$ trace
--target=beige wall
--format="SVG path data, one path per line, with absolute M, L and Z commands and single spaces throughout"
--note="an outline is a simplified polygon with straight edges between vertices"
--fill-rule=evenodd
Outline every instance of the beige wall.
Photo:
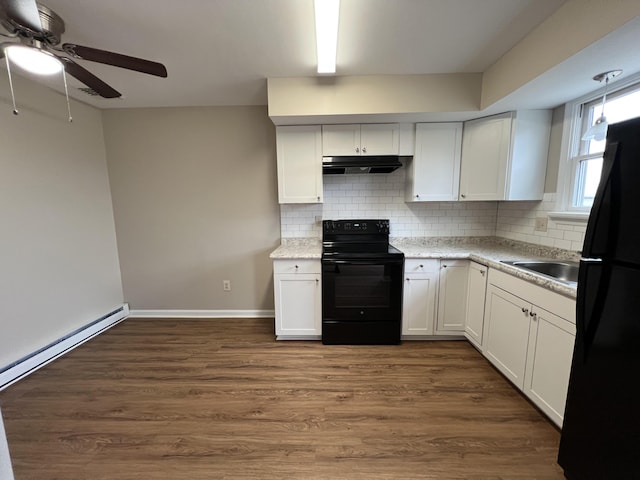
M 561 151 L 565 105 L 553 109 L 552 122 L 549 143 L 547 166 L 544 193 L 553 193 L 557 192 L 557 188 Z
M 121 306 L 123 300 L 100 111 L 72 101 L 74 122 L 69 125 L 64 97 L 51 90 L 15 76 L 14 80 L 20 115 L 13 116 L 6 75 L 4 69 L 0 75 L 0 216 L 2 232 L 0 236 L 0 369 Z
M 203 107 L 111 110 L 102 112 L 125 297 L 132 309 L 247 310 L 273 309 L 272 268 L 268 255 L 280 242 L 279 206 L 277 200 L 275 129 L 268 117 L 266 107 Z M 223 279 L 232 280 L 232 292 L 222 292 Z
M 268 78 L 268 94 L 269 114 L 274 123 L 285 125 L 304 117 L 308 123 L 331 123 L 334 117 L 345 115 L 385 115 L 436 112 L 443 114 L 479 110 L 482 76 L 478 73 L 457 73 L 453 74 L 409 75 L 387 75 L 312 77 Z
M 485 109 L 550 69 L 563 62 L 587 47 L 640 15 L 640 0 L 569 0 L 504 55 L 483 73 L 481 109 Z

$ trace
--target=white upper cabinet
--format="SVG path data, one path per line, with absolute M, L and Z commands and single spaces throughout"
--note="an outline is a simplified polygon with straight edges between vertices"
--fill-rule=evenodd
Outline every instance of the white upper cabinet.
M 398 124 L 350 124 L 346 125 L 322 125 L 322 155 L 327 156 L 362 155 L 398 155 L 400 143 L 400 129 Z
M 546 170 L 551 120 L 551 110 L 521 110 L 465 122 L 463 131 L 460 182 L 460 200 L 541 200 L 543 195 Z
M 320 126 L 285 126 L 276 128 L 277 158 L 278 186 L 279 203 L 317 203 L 322 202 L 322 138 Z
M 406 175 L 405 200 L 409 202 L 442 201 L 458 201 L 462 138 L 462 122 L 452 123 L 430 123 L 416 124 L 415 150 L 413 159 L 408 162 Z

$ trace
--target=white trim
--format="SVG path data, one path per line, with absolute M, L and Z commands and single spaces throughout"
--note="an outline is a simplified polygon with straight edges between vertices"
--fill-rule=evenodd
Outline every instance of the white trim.
M 23 358 L 15 362 L 15 364 L 7 367 L 0 372 L 0 391 L 35 371 L 82 344 L 99 334 L 124 320 L 129 314 L 129 308 L 128 304 L 124 304 L 104 317 L 92 322 L 62 338 Z
M 130 311 L 130 317 L 135 318 L 272 318 L 276 316 L 274 310 L 182 310 L 160 309 L 156 310 L 146 309 L 135 309 Z
M 557 223 L 587 223 L 589 216 L 589 212 L 567 212 L 559 211 L 557 212 L 549 212 L 548 214 L 549 218 Z
M 558 207 L 564 212 L 577 214 L 582 213 L 589 214 L 590 208 L 574 208 L 572 199 L 577 163 L 576 158 L 572 162 L 571 154 L 580 145 L 581 122 L 577 121 L 578 113 L 581 105 L 595 100 L 603 95 L 607 87 L 603 86 L 591 92 L 565 104 L 560 160 L 557 189 L 560 194 L 561 203 Z M 608 84 L 607 96 L 640 82 L 640 72 Z
M 11 462 L 5 430 L 3 424 L 2 415 L 0 411 L 0 479 L 7 480 L 14 480 Z

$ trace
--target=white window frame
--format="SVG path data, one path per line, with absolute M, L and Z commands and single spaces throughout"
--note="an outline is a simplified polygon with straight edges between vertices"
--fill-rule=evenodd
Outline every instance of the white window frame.
M 561 149 L 560 165 L 558 179 L 557 191 L 561 193 L 560 212 L 552 212 L 551 216 L 576 221 L 587 221 L 591 207 L 575 207 L 573 203 L 578 173 L 578 162 L 594 155 L 573 156 L 573 152 L 579 152 L 581 141 L 582 125 L 585 120 L 580 116 L 582 105 L 601 98 L 605 92 L 605 86 L 565 104 Z M 627 88 L 640 83 L 640 72 L 609 85 L 607 95 Z

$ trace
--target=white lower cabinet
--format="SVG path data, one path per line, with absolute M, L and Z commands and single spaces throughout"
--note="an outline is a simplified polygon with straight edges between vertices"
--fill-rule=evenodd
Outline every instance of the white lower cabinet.
M 491 269 L 489 273 L 489 284 L 487 288 L 483 337 L 483 353 L 504 375 L 524 392 L 558 426 L 562 425 L 575 337 L 575 301 L 507 274 Z
M 489 285 L 486 298 L 485 333 L 484 354 L 508 379 L 521 389 L 523 389 L 529 331 L 529 314 L 530 304 L 523 300 L 493 285 Z
M 460 335 L 464 330 L 466 310 L 467 289 L 469 266 L 469 260 L 442 260 L 440 263 L 438 305 L 438 311 L 435 334 L 440 335 Z
M 482 348 L 483 339 L 484 311 L 488 268 L 484 265 L 471 261 L 469 263 L 469 272 L 467 286 L 466 311 L 464 329 L 465 337 L 478 348 Z
M 319 260 L 288 260 L 274 260 L 275 325 L 277 339 L 321 339 L 321 264 Z
M 406 259 L 405 264 L 405 276 L 403 290 L 403 305 L 402 334 L 403 338 L 434 335 L 434 323 L 436 312 L 437 288 L 439 264 L 439 260 L 423 259 Z
M 529 333 L 529 351 L 525 373 L 524 391 L 558 426 L 562 425 L 575 338 L 575 325 L 556 315 L 534 306 L 534 314 Z

